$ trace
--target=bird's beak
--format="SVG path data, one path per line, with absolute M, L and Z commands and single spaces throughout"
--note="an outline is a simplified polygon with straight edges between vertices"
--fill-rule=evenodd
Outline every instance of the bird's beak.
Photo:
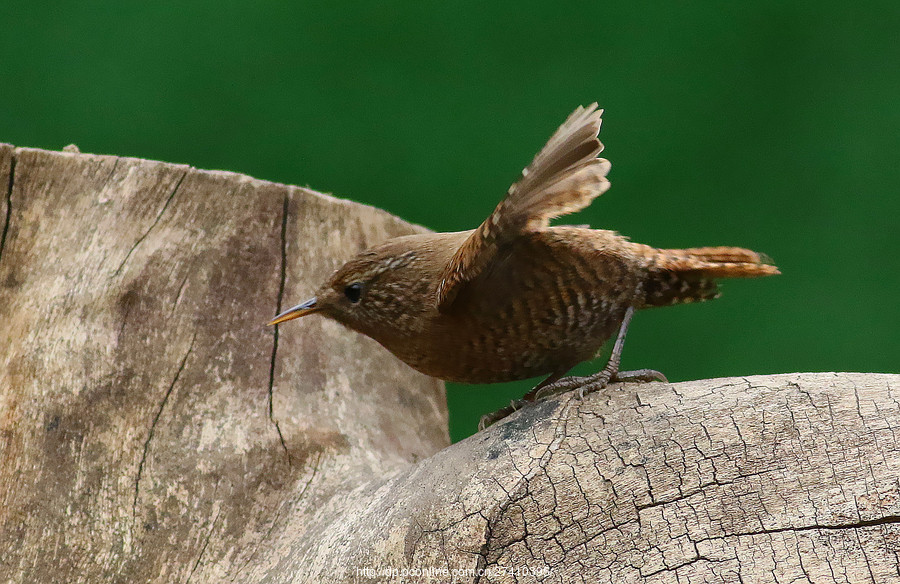
M 317 301 L 316 296 L 306 301 L 283 312 L 266 324 L 270 326 L 294 319 L 316 312 L 321 308 L 317 306 Z

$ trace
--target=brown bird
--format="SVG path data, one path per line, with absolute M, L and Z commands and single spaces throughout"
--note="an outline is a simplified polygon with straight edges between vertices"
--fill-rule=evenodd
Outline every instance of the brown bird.
M 598 138 L 602 111 L 594 104 L 576 109 L 549 140 L 487 219 L 477 229 L 462 232 L 419 234 L 394 238 L 360 253 L 337 270 L 318 290 L 315 297 L 276 316 L 270 326 L 317 312 L 371 337 L 417 371 L 448 381 L 468 383 L 490 383 L 524 379 L 540 375 L 549 376 L 524 397 L 527 401 L 576 387 L 583 393 L 603 388 L 611 381 L 666 379 L 656 371 L 618 372 L 621 349 L 634 309 L 708 300 L 718 296 L 716 279 L 768 276 L 780 273 L 763 254 L 736 247 L 708 247 L 685 249 L 659 249 L 632 242 L 615 232 L 570 226 L 549 226 L 550 219 L 582 209 L 608 189 L 609 162 L 597 156 L 604 149 Z M 593 358 L 618 328 L 618 337 L 606 368 L 585 378 L 561 378 L 572 366 Z M 482 419 L 482 427 L 514 410 L 521 402 Z

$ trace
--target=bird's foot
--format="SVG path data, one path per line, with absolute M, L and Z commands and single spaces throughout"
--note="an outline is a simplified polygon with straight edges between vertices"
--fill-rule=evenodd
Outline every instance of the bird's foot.
M 508 416 L 522 407 L 527 401 L 523 399 L 511 401 L 509 406 L 507 406 L 489 414 L 483 415 L 480 419 L 478 426 L 479 431 L 483 430 L 487 427 Z
M 510 405 L 481 417 L 478 426 L 479 431 L 505 418 L 527 404 L 543 400 L 577 388 L 579 399 L 583 399 L 585 395 L 606 388 L 610 383 L 621 382 L 648 382 L 655 381 L 668 382 L 667 378 L 660 372 L 652 369 L 643 369 L 613 373 L 608 367 L 593 375 L 581 377 L 575 376 L 565 377 L 551 384 L 536 389 L 533 399 L 522 399 L 510 401 Z
M 585 395 L 606 388 L 610 383 L 619 382 L 644 382 L 655 381 L 668 382 L 667 378 L 660 372 L 650 369 L 644 369 L 631 371 L 613 372 L 610 368 L 605 368 L 593 375 L 581 377 L 573 376 L 563 378 L 538 390 L 535 395 L 536 400 L 544 399 L 568 391 L 577 389 L 579 399 L 583 399 Z

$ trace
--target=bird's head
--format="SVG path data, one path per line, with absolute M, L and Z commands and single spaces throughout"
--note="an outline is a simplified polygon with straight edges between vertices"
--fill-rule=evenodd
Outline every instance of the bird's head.
M 394 328 L 418 311 L 417 307 L 424 306 L 428 292 L 428 281 L 415 277 L 415 266 L 419 258 L 417 252 L 395 245 L 383 245 L 362 252 L 339 268 L 317 291 L 315 296 L 281 313 L 267 324 L 274 325 L 314 313 L 320 313 L 360 332 L 379 339 L 379 332 L 387 328 Z

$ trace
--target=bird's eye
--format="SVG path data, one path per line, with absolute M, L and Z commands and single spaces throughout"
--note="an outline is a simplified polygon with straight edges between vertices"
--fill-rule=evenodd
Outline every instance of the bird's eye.
M 357 282 L 349 285 L 344 288 L 344 293 L 347 298 L 351 303 L 355 304 L 359 302 L 361 298 L 363 288 L 362 284 Z

